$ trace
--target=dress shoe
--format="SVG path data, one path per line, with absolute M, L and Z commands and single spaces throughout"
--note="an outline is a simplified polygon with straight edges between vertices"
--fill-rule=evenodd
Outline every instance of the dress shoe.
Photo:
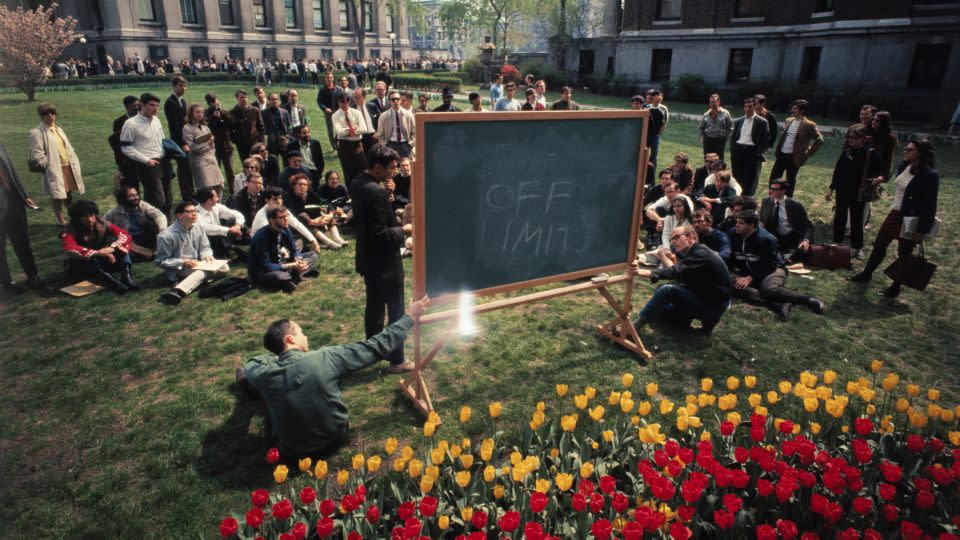
M 138 290 L 140 285 L 136 282 L 133 277 L 129 266 L 125 268 L 121 274 L 120 280 L 128 289 L 133 290 Z
M 879 295 L 888 298 L 894 298 L 898 297 L 901 291 L 901 286 L 896 283 L 891 285 L 887 288 L 880 292 Z
M 826 311 L 826 307 L 825 303 L 821 300 L 815 297 L 811 297 L 807 300 L 807 304 L 814 313 L 818 314 L 822 314 Z
M 864 272 L 860 272 L 848 277 L 847 280 L 852 282 L 861 283 L 866 283 L 870 281 L 872 276 Z
M 784 303 L 780 304 L 773 305 L 773 310 L 777 315 L 780 321 L 787 321 L 789 317 L 790 312 L 792 308 L 792 304 L 788 303 Z
M 297 284 L 291 280 L 287 280 L 289 281 L 284 281 L 280 288 L 284 292 L 289 294 L 294 292 L 297 288 Z
M 32 275 L 34 276 L 29 276 L 26 283 L 30 288 L 37 289 L 41 289 L 46 287 L 46 283 L 37 275 Z
M 181 292 L 175 289 L 172 289 L 161 294 L 160 300 L 166 304 L 171 305 L 178 305 L 184 297 Z
M 27 290 L 23 286 L 16 283 L 12 281 L 3 283 L 2 287 L 7 293 L 12 294 L 18 295 L 23 293 Z
M 392 374 L 396 374 L 413 371 L 416 365 L 411 361 L 407 360 L 403 362 L 398 364 L 392 364 L 388 367 L 387 371 Z
M 111 274 L 101 270 L 99 274 L 99 278 L 97 281 L 104 285 L 105 285 L 119 295 L 125 294 L 129 289 L 127 286 L 118 280 Z

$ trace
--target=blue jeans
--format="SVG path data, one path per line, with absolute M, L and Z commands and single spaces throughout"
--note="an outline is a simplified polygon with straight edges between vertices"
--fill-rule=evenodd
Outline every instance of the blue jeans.
M 639 318 L 633 323 L 656 323 L 660 322 L 687 328 L 694 319 L 700 320 L 705 330 L 712 330 L 731 303 L 728 301 L 721 305 L 711 304 L 705 302 L 687 289 L 681 286 L 669 284 L 661 287 L 656 291 L 641 311 Z

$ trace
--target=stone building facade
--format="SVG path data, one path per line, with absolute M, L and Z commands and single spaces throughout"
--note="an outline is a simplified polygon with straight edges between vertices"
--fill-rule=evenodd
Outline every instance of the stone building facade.
M 122 59 L 138 54 L 144 58 L 170 58 L 175 60 L 212 57 L 255 58 L 290 60 L 304 58 L 356 58 L 359 53 L 351 14 L 346 0 L 60 0 L 59 14 L 78 19 L 77 32 L 83 33 L 87 41 L 84 45 L 75 44 L 64 54 L 76 56 L 84 55 L 101 57 L 105 54 Z M 367 8 L 365 45 L 367 57 L 410 57 L 410 51 L 405 10 L 400 2 L 380 0 L 356 0 L 366 2 Z

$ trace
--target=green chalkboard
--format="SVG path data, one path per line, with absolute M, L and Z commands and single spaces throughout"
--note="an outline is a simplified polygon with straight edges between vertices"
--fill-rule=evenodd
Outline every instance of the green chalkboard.
M 568 278 L 623 265 L 633 259 L 641 184 L 639 167 L 647 113 L 636 111 L 601 111 L 593 112 L 469 113 L 423 113 L 418 115 L 415 197 L 415 287 L 433 297 L 468 291 L 484 294 Z

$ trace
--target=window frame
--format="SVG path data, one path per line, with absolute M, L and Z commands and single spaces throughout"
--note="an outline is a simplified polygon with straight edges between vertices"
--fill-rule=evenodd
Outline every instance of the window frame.
M 735 83 L 748 82 L 750 79 L 752 68 L 752 56 L 755 48 L 730 48 L 726 80 L 727 83 Z M 745 52 L 749 52 L 749 61 L 746 65 L 745 76 L 741 77 L 734 76 L 739 72 L 742 71 L 742 66 L 736 66 L 737 54 L 742 54 Z M 735 67 L 738 70 L 735 72 Z
M 657 0 L 655 18 L 655 20 L 662 21 L 679 21 L 682 16 L 682 0 Z M 664 15 L 664 8 L 666 3 L 669 3 L 671 8 L 675 3 L 676 15 L 674 16 Z

